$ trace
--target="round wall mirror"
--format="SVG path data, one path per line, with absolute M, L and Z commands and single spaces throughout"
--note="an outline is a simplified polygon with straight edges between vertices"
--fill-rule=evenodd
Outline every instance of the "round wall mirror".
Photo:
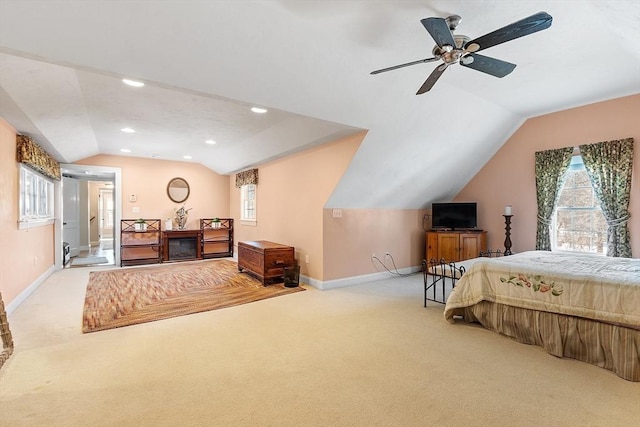
M 190 189 L 189 185 L 185 179 L 179 178 L 174 178 L 168 183 L 167 190 L 168 197 L 175 203 L 182 203 L 186 201 L 190 193 Z

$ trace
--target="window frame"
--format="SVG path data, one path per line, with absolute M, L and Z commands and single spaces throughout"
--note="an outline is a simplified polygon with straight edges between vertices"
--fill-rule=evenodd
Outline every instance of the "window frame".
M 253 224 L 257 223 L 257 184 L 245 184 L 240 187 L 240 219 L 241 221 Z
M 47 177 L 24 164 L 20 164 L 18 174 L 19 185 L 18 220 L 18 228 L 23 229 L 53 224 L 55 220 L 55 185 L 52 179 Z

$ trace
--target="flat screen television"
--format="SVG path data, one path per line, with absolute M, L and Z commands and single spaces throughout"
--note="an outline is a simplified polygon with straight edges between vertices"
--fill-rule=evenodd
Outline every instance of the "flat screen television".
M 435 229 L 477 229 L 477 203 L 473 202 L 451 202 L 449 203 L 432 203 L 432 227 Z

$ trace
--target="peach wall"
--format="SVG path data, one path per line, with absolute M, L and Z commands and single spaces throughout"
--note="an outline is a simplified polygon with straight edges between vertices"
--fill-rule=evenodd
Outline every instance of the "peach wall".
M 122 172 L 122 219 L 128 219 L 145 218 L 165 220 L 170 217 L 174 218 L 175 210 L 183 205 L 172 202 L 168 197 L 166 190 L 168 182 L 173 178 L 178 177 L 184 178 L 190 185 L 190 194 L 185 204 L 186 208 L 190 210 L 187 224 L 187 228 L 199 228 L 199 218 L 220 217 L 229 217 L 229 176 L 220 175 L 197 163 L 170 161 L 120 156 L 98 155 L 75 162 L 81 165 L 94 165 L 120 168 Z M 130 202 L 128 197 L 134 193 L 136 197 L 136 202 Z M 140 208 L 139 214 L 132 211 L 134 207 Z
M 534 153 L 538 151 L 632 137 L 634 141 L 634 159 L 630 207 L 631 219 L 629 224 L 633 257 L 640 257 L 640 95 L 633 95 L 532 118 L 526 121 L 454 199 L 478 201 L 478 217 L 479 227 L 488 230 L 488 245 L 492 248 L 503 248 L 504 236 L 504 220 L 502 216 L 505 204 L 513 204 L 512 237 L 514 253 L 535 249 L 537 206 L 535 191 Z
M 257 189 L 257 226 L 240 223 L 240 190 L 235 188 L 235 176 L 232 176 L 229 185 L 231 195 L 230 202 L 231 216 L 236 219 L 236 241 L 268 240 L 294 246 L 302 274 L 321 281 L 325 274 L 323 255 L 323 207 L 348 166 L 364 137 L 367 132 L 362 132 L 355 135 L 271 162 L 259 167 L 259 183 Z M 308 255 L 309 263 L 305 262 Z
M 419 266 L 425 255 L 425 231 L 423 224 L 424 210 L 362 209 L 342 209 L 342 217 L 333 217 L 332 209 L 324 209 L 324 239 L 325 281 L 386 271 L 380 263 L 371 260 L 372 254 L 376 255 L 390 270 L 394 270 L 394 263 L 385 259 L 385 253 L 389 251 L 398 269 Z
M 18 229 L 19 183 L 19 166 L 16 160 L 16 130 L 0 117 L 0 289 L 5 305 L 9 304 L 23 291 L 54 266 L 54 225 L 49 225 L 20 230 Z

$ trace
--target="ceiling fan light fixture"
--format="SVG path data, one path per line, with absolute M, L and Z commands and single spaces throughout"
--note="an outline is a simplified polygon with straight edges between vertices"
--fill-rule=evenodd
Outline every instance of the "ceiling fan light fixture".
M 472 53 L 477 51 L 480 49 L 480 45 L 476 43 L 470 43 L 469 45 L 465 47 L 465 50 L 468 52 L 472 52 Z
M 121 131 L 127 133 L 135 133 L 135 130 L 131 128 L 127 127 L 123 128 L 122 127 Z
M 206 144 L 211 145 L 215 145 L 216 143 L 216 141 L 211 139 L 209 139 L 205 141 Z
M 259 107 L 253 107 L 252 106 L 251 111 L 257 114 L 263 114 L 267 112 L 267 109 L 266 109 Z
M 142 82 L 124 78 L 123 77 L 122 82 L 129 86 L 134 87 L 143 87 L 144 85 L 144 83 Z

